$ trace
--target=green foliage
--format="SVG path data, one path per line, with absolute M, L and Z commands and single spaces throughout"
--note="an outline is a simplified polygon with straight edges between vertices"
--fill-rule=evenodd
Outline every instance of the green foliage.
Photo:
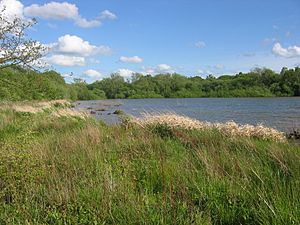
M 138 98 L 185 98 L 208 97 L 263 97 L 286 96 L 300 96 L 300 68 L 291 69 L 283 68 L 280 74 L 276 73 L 269 69 L 256 69 L 248 73 L 240 73 L 233 76 L 224 75 L 217 78 L 211 75 L 204 79 L 200 77 L 188 77 L 177 74 L 159 74 L 155 76 L 138 74 L 134 74 L 130 80 L 126 80 L 118 74 L 113 74 L 108 78 L 88 84 L 80 79 L 74 79 L 74 83 L 70 84 L 65 83 L 64 79 L 56 71 L 51 71 L 40 73 L 15 66 L 0 70 L 0 100 L 13 100 L 11 101 L 26 100 L 57 99 L 86 100 L 109 99 Z
M 57 118 L 46 112 L 35 114 L 16 113 L 10 110 L 0 111 L 0 223 L 5 224 L 297 224 L 300 220 L 300 194 L 299 190 L 300 176 L 300 147 L 292 143 L 283 143 L 243 137 L 229 138 L 216 131 L 189 131 L 162 126 L 141 128 L 134 126 L 110 126 L 91 120 L 69 117 Z
M 80 100 L 101 99 L 105 98 L 105 93 L 101 90 L 96 89 L 92 90 L 88 90 L 87 84 L 84 83 L 66 84 L 63 77 L 58 73 L 54 71 L 49 71 L 42 73 L 37 72 L 17 66 L 12 66 L 0 70 L 0 100 L 20 101 L 21 100 L 48 100 L 63 99 Z
M 285 69 L 279 74 L 276 73 L 269 69 L 256 69 L 248 73 L 240 73 L 234 76 L 223 75 L 217 78 L 212 75 L 208 76 L 205 80 L 199 77 L 188 77 L 177 74 L 159 74 L 155 76 L 138 74 L 134 74 L 131 81 L 125 81 L 122 77 L 117 74 L 113 74 L 112 76 L 101 81 L 96 81 L 95 83 L 88 85 L 90 89 L 99 89 L 104 91 L 107 98 L 173 98 L 216 97 L 261 97 L 284 96 L 300 96 L 300 71 L 299 67 L 294 69 Z
M 124 113 L 124 111 L 119 109 L 116 110 L 112 113 L 118 115 L 123 115 Z

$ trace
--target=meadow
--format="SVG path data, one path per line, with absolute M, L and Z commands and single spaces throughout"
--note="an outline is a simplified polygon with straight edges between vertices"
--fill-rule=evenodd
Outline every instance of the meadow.
M 276 136 L 235 135 L 215 127 L 194 127 L 174 126 L 170 123 L 151 120 L 147 122 L 136 122 L 124 116 L 122 124 L 109 126 L 90 117 L 83 113 L 76 113 L 60 102 L 49 104 L 35 104 L 30 107 L 37 108 L 42 106 L 42 110 L 30 112 L 14 107 L 14 104 L 3 104 L 0 113 L 0 224 L 298 224 L 300 220 L 300 147 L 294 143 Z

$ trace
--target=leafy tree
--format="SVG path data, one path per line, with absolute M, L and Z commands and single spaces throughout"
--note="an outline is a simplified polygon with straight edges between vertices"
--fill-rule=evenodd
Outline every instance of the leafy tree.
M 34 63 L 38 62 L 37 60 L 41 58 L 45 52 L 46 48 L 40 43 L 31 39 L 26 36 L 26 31 L 30 28 L 35 24 L 36 24 L 36 20 L 23 20 L 22 18 L 16 17 L 12 19 L 5 15 L 5 8 L 0 11 L 0 68 L 7 67 L 13 65 L 21 65 L 29 67 L 32 67 Z
M 161 74 L 154 76 L 149 75 L 135 74 L 130 81 L 126 80 L 118 74 L 113 74 L 108 78 L 88 84 L 82 79 L 74 79 L 73 84 L 67 84 L 59 73 L 53 71 L 49 71 L 42 73 L 38 72 L 18 66 L 11 66 L 0 70 L 0 99 L 10 100 L 53 99 L 67 98 L 74 100 L 86 100 L 110 98 L 110 99 L 121 98 L 159 98 L 214 97 L 249 97 L 284 96 L 300 96 L 300 70 L 298 67 L 294 69 L 283 69 L 280 74 L 267 69 L 257 69 L 248 73 L 239 73 L 233 76 L 224 75 L 217 78 L 210 76 L 205 79 L 198 77 L 188 77 L 177 74 Z

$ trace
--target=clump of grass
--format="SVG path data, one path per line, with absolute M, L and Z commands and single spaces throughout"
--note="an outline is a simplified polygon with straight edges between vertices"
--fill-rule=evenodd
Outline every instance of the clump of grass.
M 123 110 L 118 109 L 114 111 L 113 114 L 120 115 L 121 115 L 125 114 Z
M 191 130 L 191 129 L 202 130 L 217 130 L 231 137 L 233 136 L 248 137 L 256 137 L 264 139 L 270 139 L 281 142 L 286 140 L 284 133 L 277 130 L 273 128 L 262 126 L 264 125 L 255 125 L 257 126 L 247 124 L 243 125 L 238 124 L 232 121 L 225 123 L 215 123 L 205 122 L 194 119 L 184 116 L 173 114 L 167 113 L 165 114 L 147 114 L 142 118 L 134 118 L 133 122 L 143 127 L 150 125 L 164 125 L 175 128 L 181 128 Z
M 300 219 L 300 194 L 299 190 L 300 176 L 300 146 L 287 142 L 279 142 L 269 139 L 235 136 L 230 137 L 219 129 L 187 129 L 165 125 L 148 126 L 142 127 L 132 123 L 128 126 L 119 125 L 108 126 L 89 117 L 85 119 L 75 116 L 54 117 L 50 110 L 35 114 L 22 113 L 11 110 L 0 111 L 0 121 L 7 121 L 0 126 L 0 224 L 175 224 L 297 224 Z
M 87 118 L 88 116 L 88 114 L 86 112 L 82 111 L 80 111 L 68 108 L 63 108 L 52 112 L 52 115 L 58 117 L 64 117 L 62 116 L 69 117 L 76 117 Z
M 294 127 L 294 129 L 286 134 L 287 138 L 289 139 L 300 140 L 300 129 L 295 129 Z

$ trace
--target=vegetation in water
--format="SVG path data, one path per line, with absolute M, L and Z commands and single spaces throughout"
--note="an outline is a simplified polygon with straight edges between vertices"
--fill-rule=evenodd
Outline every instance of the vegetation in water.
M 300 147 L 287 141 L 281 142 L 256 137 L 236 136 L 229 136 L 216 129 L 186 129 L 162 124 L 141 126 L 128 120 L 126 124 L 108 126 L 91 118 L 67 114 L 54 114 L 64 109 L 56 104 L 51 107 L 32 113 L 4 107 L 0 113 L 0 224 L 297 224 L 300 220 Z
M 118 109 L 114 111 L 113 114 L 120 115 L 124 114 L 124 111 L 119 109 Z

